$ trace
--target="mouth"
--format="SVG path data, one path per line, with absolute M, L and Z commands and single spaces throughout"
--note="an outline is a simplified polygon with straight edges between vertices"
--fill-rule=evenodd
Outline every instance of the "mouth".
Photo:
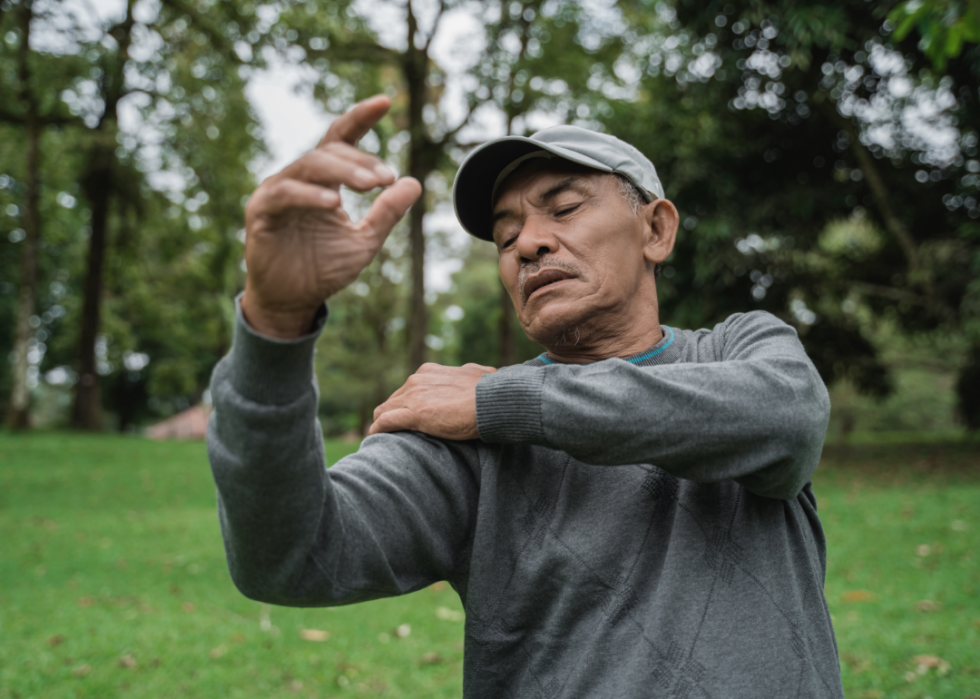
M 525 305 L 536 292 L 566 280 L 573 278 L 573 275 L 563 270 L 554 268 L 551 268 L 543 270 L 527 278 L 523 286 L 523 293 Z

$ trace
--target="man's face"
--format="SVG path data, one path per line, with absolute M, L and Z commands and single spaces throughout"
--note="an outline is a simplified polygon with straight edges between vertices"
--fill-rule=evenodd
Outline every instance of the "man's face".
M 633 319 L 632 308 L 643 291 L 656 293 L 651 264 L 644 257 L 648 228 L 643 215 L 637 216 L 621 194 L 616 176 L 536 160 L 519 169 L 502 184 L 494 210 L 493 238 L 499 253 L 499 273 L 512 299 L 522 326 L 530 338 L 546 346 L 574 344 L 583 330 L 612 329 Z

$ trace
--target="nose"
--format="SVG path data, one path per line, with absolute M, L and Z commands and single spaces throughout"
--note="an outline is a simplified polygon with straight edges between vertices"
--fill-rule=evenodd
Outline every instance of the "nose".
M 522 260 L 534 261 L 546 255 L 557 252 L 559 243 L 551 230 L 546 216 L 532 215 L 526 218 L 516 242 L 516 248 Z

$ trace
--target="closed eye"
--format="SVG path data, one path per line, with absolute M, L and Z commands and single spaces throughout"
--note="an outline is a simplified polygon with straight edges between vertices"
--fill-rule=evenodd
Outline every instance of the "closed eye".
M 564 216 L 569 214 L 573 212 L 578 209 L 582 205 L 579 203 L 573 205 L 559 209 L 555 212 L 557 216 Z

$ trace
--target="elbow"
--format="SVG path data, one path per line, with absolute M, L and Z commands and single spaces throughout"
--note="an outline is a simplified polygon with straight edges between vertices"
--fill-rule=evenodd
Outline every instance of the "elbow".
M 771 454 L 769 464 L 742 481 L 743 485 L 756 494 L 773 499 L 794 500 L 811 479 L 819 463 L 829 421 L 830 403 L 826 389 L 819 377 L 815 377 L 807 396 L 787 404 L 777 432 L 772 435 L 773 443 L 777 446 Z
M 802 400 L 797 401 L 788 417 L 785 437 L 784 468 L 780 469 L 783 475 L 772 497 L 787 500 L 795 499 L 806 484 L 810 481 L 819 464 L 830 416 L 830 402 L 828 393 L 823 383 L 815 371 L 810 393 Z
M 292 606 L 277 581 L 267 576 L 252 574 L 231 567 L 230 570 L 232 582 L 240 593 L 248 599 L 258 602 L 283 606 Z

